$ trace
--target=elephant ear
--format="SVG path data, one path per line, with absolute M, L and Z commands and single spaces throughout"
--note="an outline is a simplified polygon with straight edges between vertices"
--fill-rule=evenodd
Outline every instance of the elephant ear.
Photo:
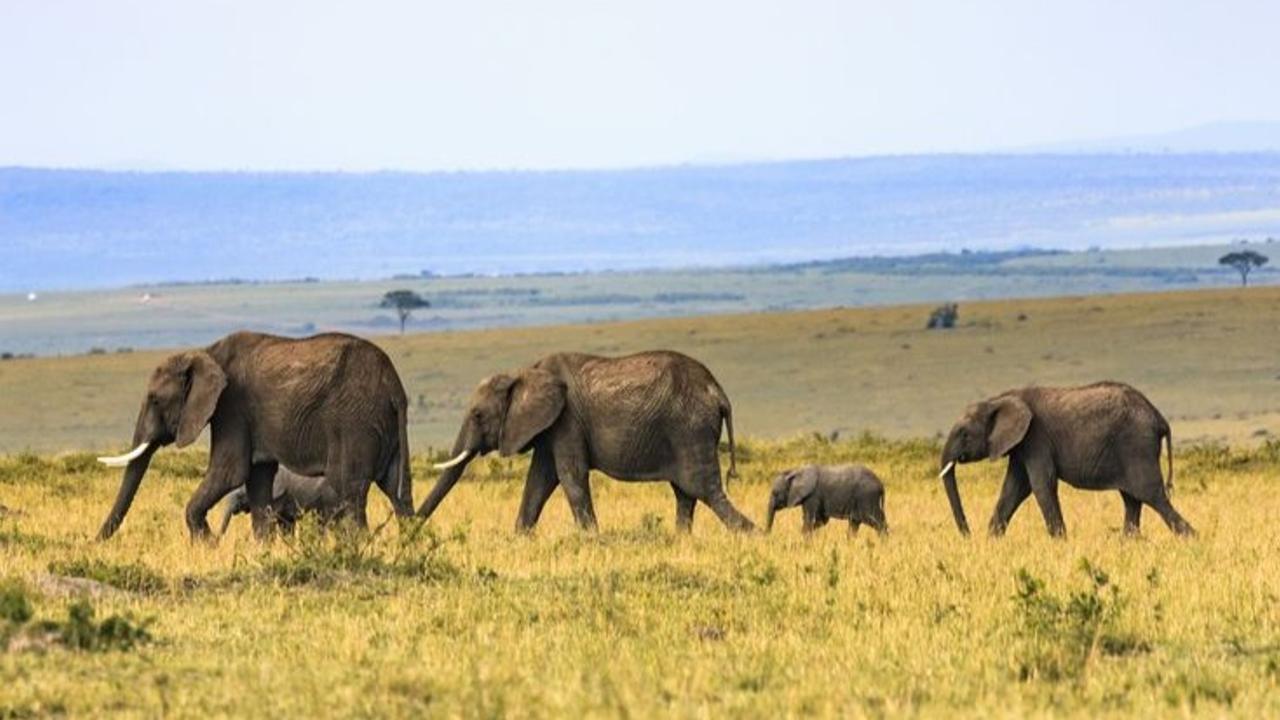
M 992 416 L 988 438 L 989 458 L 994 460 L 1006 455 L 1025 437 L 1032 419 L 1031 408 L 1022 400 L 1014 396 L 1006 396 L 993 401 Z
M 566 400 L 566 389 L 564 384 L 549 372 L 536 368 L 529 368 L 520 373 L 510 388 L 507 412 L 502 427 L 499 440 L 499 451 L 502 456 L 510 456 L 519 453 L 540 433 L 552 424 L 563 410 Z
M 813 467 L 806 467 L 795 471 L 789 475 L 789 487 L 787 497 L 787 506 L 792 507 L 801 504 L 817 489 L 817 470 Z
M 175 443 L 177 447 L 184 447 L 195 441 L 204 427 L 208 424 L 217 404 L 219 398 L 227 383 L 226 374 L 208 353 L 201 351 L 190 353 L 187 371 L 187 389 L 186 396 L 179 419 Z

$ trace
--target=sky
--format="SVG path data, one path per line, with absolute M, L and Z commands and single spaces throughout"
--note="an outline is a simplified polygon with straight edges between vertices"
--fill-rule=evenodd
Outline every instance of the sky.
M 742 0 L 349 2 L 263 0 L 0 0 L 0 165 L 125 169 L 408 170 L 595 168 L 932 152 L 978 152 L 1084 139 L 1170 131 L 1218 121 L 1280 121 L 1279 1 L 918 1 L 839 2 Z

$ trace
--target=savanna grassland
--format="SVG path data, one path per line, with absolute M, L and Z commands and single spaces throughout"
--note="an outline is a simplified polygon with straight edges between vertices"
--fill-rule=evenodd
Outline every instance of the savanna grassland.
M 594 480 L 601 532 L 578 533 L 563 501 L 555 497 L 533 537 L 511 531 L 525 465 L 521 460 L 482 460 L 424 529 L 389 523 L 369 539 L 347 539 L 303 526 L 296 538 L 260 547 L 242 519 L 216 549 L 186 542 L 180 508 L 205 463 L 202 452 L 162 453 L 120 535 L 106 544 L 89 541 L 114 492 L 116 478 L 85 455 L 7 457 L 0 462 L 0 494 L 22 513 L 0 521 L 1 612 L 27 599 L 33 617 L 24 624 L 4 623 L 6 636 L 19 636 L 50 620 L 48 648 L 0 653 L 0 716 L 259 716 L 633 717 L 965 715 L 1208 715 L 1273 716 L 1280 712 L 1280 532 L 1274 518 L 1276 443 L 1247 451 L 1203 446 L 1180 453 L 1176 503 L 1201 532 L 1197 540 L 1177 540 L 1148 510 L 1142 538 L 1121 536 L 1122 505 L 1116 494 L 1063 491 L 1069 538 L 1049 540 L 1033 503 L 1024 506 L 1004 540 L 958 538 L 934 474 L 932 443 L 811 438 L 744 444 L 732 500 L 758 520 L 771 474 L 803 460 L 869 462 L 886 478 L 890 537 L 830 524 L 810 540 L 800 536 L 798 510 L 783 514 L 769 537 L 731 535 L 702 507 L 689 537 L 673 533 L 674 502 L 666 486 Z M 68 622 L 72 600 L 45 588 L 49 575 L 90 577 L 122 589 L 91 601 L 93 619 Z M 965 466 L 961 484 L 974 515 L 986 514 L 995 496 L 999 465 Z M 390 510 L 378 496 L 371 516 L 385 518 Z M 430 474 L 419 457 L 417 477 Z
M 1280 286 L 1250 288 L 960 303 L 959 327 L 943 332 L 923 329 L 932 304 L 747 314 L 376 337 L 396 364 L 411 399 L 410 434 L 416 450 L 450 446 L 473 386 L 485 375 L 526 365 L 545 354 L 563 349 L 614 355 L 662 347 L 688 353 L 709 365 L 731 398 L 739 435 L 777 439 L 799 432 L 873 433 L 896 438 L 929 437 L 946 430 L 966 403 L 1024 384 L 1078 384 L 1109 378 L 1130 382 L 1145 392 L 1172 422 L 1175 439 L 1213 439 L 1256 443 L 1266 433 L 1280 432 Z M 148 374 L 169 351 L 0 361 L 0 452 L 109 450 L 117 453 L 129 440 Z
M 666 485 L 592 478 L 600 533 L 580 534 L 558 492 L 532 537 L 512 531 L 528 458 L 478 460 L 427 526 L 387 524 L 365 539 L 303 527 L 295 538 L 258 545 L 242 518 L 216 548 L 188 543 L 180 510 L 204 471 L 203 450 L 159 452 L 122 531 L 107 544 L 91 541 L 115 494 L 120 475 L 97 465 L 88 451 L 125 445 L 146 375 L 163 352 L 26 360 L 0 363 L 1 442 L 0 591 L 0 718 L 50 715 L 209 716 L 566 716 L 1199 715 L 1280 715 L 1280 482 L 1279 288 L 1254 289 L 963 304 L 955 331 L 925 332 L 926 306 L 830 310 L 379 338 L 398 366 L 412 399 L 417 495 L 436 477 L 428 464 L 449 441 L 474 382 L 491 371 L 521 365 L 555 348 L 617 353 L 653 347 L 681 349 L 707 362 L 734 401 L 741 477 L 727 487 L 734 504 L 759 522 L 772 474 L 801 462 L 865 461 L 886 480 L 889 538 L 832 524 L 805 540 L 797 510 L 782 513 L 772 536 L 733 536 L 700 507 L 690 536 L 674 533 L 674 498 Z M 1004 539 L 959 538 L 937 479 L 937 434 L 969 401 L 1024 382 L 1075 383 L 1105 378 L 1127 380 L 1146 392 L 1170 419 L 1177 447 L 1175 504 L 1201 534 L 1179 541 L 1148 509 L 1140 539 L 1122 537 L 1122 504 L 1117 494 L 1061 490 L 1068 538 L 1049 540 L 1034 502 L 1024 505 Z M 977 528 L 994 504 L 1003 466 L 984 462 L 960 468 L 961 491 Z M 80 576 L 110 587 L 82 600 L 55 580 Z M 370 515 L 377 525 L 390 511 L 375 492 Z

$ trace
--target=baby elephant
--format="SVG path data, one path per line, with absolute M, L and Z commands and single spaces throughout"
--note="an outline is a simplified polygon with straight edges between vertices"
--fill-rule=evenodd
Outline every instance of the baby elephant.
M 883 535 L 888 532 L 884 509 L 884 487 L 879 478 L 867 467 L 857 464 L 833 466 L 809 465 L 784 471 L 775 478 L 767 509 L 766 530 L 771 529 L 775 512 L 783 507 L 803 506 L 803 529 L 806 534 L 826 524 L 830 518 L 848 519 L 851 532 L 856 532 L 861 523 L 866 523 Z
M 273 480 L 272 498 L 269 507 L 279 528 L 284 532 L 291 532 L 294 525 L 304 512 L 315 512 L 324 520 L 331 519 L 341 507 L 341 497 L 323 476 L 310 477 L 297 474 L 281 466 Z M 220 535 L 225 535 L 230 523 L 235 515 L 249 513 L 250 509 L 246 487 L 241 486 L 226 497 L 226 507 L 221 524 Z

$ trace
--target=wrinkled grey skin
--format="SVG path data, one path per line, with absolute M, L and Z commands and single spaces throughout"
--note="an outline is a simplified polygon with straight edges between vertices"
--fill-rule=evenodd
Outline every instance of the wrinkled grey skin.
M 766 511 L 766 531 L 771 530 L 775 514 L 780 509 L 799 506 L 803 508 L 803 530 L 806 534 L 825 525 L 831 518 L 848 519 L 850 532 L 856 533 L 860 525 L 866 523 L 882 535 L 888 532 L 884 509 L 884 487 L 879 478 L 868 468 L 859 464 L 832 466 L 809 465 L 783 471 L 774 480 Z
M 116 500 L 98 535 L 100 541 L 111 537 L 122 523 L 155 451 L 168 444 L 184 447 L 195 441 L 206 424 L 211 428 L 210 457 L 206 475 L 186 505 L 185 518 L 192 539 L 212 540 L 206 517 L 209 510 L 235 487 L 246 486 L 255 534 L 265 538 L 271 531 L 269 512 L 273 481 L 280 464 L 307 475 L 325 475 L 343 498 L 339 514 L 366 528 L 365 503 L 370 482 L 375 480 L 401 515 L 412 515 L 412 495 L 406 427 L 407 398 L 390 358 L 372 343 L 337 332 L 297 340 L 251 332 L 236 332 L 204 348 L 168 357 L 152 374 L 134 427 L 133 446 L 146 443 L 146 451 L 127 465 Z
M 342 498 L 323 476 L 310 477 L 297 474 L 281 466 L 274 478 L 271 501 L 269 507 L 272 518 L 283 532 L 292 532 L 293 527 L 304 512 L 316 513 L 322 521 L 328 521 L 337 515 L 342 506 Z M 229 525 L 235 515 L 250 513 L 248 490 L 242 486 L 227 496 L 219 536 L 225 535 Z
M 588 482 L 589 470 L 598 470 L 622 481 L 669 481 L 676 497 L 678 528 L 689 530 L 697 501 L 705 502 L 725 525 L 736 530 L 752 530 L 755 526 L 730 503 L 721 481 L 718 447 L 722 421 L 728 430 L 731 476 L 735 474 L 731 407 L 725 393 L 707 368 L 685 355 L 668 351 L 655 351 L 614 358 L 574 353 L 553 354 L 526 368 L 485 378 L 475 391 L 456 438 L 453 455 L 468 452 L 467 461 L 444 471 L 417 514 L 429 518 L 462 474 L 471 458 L 496 450 L 503 456 L 534 451 L 515 527 L 524 532 L 535 526 L 546 502 L 558 484 L 563 490 L 579 527 L 594 530 L 597 525 Z
M 1168 481 L 1172 487 L 1173 463 L 1170 428 L 1163 416 L 1142 393 L 1123 383 L 1103 382 L 1079 387 L 1030 387 L 1014 390 L 969 406 L 953 427 L 943 448 L 940 467 L 1008 456 L 1008 465 L 1003 486 L 988 528 L 992 536 L 1002 535 L 1016 510 L 1028 496 L 1034 495 L 1051 536 L 1064 536 L 1066 531 L 1058 498 L 1058 479 L 1080 489 L 1120 491 L 1124 502 L 1126 534 L 1138 533 L 1143 504 L 1153 507 L 1175 534 L 1194 535 L 1193 527 L 1173 508 L 1160 472 L 1161 440 L 1168 449 Z M 942 477 L 957 527 L 963 535 L 969 532 L 953 468 Z

